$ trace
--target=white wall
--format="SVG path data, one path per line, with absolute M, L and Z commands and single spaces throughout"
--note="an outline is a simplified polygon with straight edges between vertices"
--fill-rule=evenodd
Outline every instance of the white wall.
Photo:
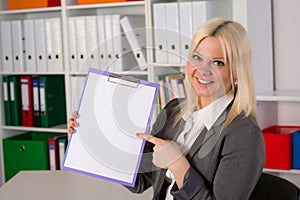
M 300 15 L 299 9 L 300 7 L 300 0 L 273 0 L 273 13 L 274 45 L 275 83 L 275 89 L 281 89 L 300 90 L 300 63 L 297 61 L 300 57 L 300 21 L 299 23 Z M 280 102 L 278 105 L 278 124 L 287 125 L 300 125 L 300 103 L 295 103 Z
M 268 91 L 272 91 L 274 87 L 273 82 L 274 82 L 272 74 L 273 74 L 273 55 L 272 51 L 273 47 L 272 40 L 272 4 L 272 0 L 247 0 L 247 29 L 251 43 L 253 52 L 253 69 L 255 89 L 257 94 L 266 92 Z
M 300 84 L 296 84 L 299 82 L 300 65 L 297 61 L 300 56 L 300 14 L 299 10 L 300 6 L 300 0 L 273 0 L 273 16 L 274 40 L 275 74 L 275 83 L 276 89 L 300 89 Z

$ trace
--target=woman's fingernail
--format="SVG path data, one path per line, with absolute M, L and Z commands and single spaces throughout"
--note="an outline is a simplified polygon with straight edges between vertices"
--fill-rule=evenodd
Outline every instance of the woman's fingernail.
M 73 127 L 76 127 L 76 122 L 72 122 L 69 124 Z
M 68 133 L 73 133 L 74 132 L 74 128 L 73 127 L 69 127 L 68 129 Z
M 78 114 L 78 112 L 76 111 L 72 113 L 72 117 L 75 118 L 77 118 Z

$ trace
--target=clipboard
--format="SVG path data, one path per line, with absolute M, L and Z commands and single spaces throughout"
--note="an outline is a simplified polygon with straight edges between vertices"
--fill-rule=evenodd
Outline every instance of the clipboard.
M 92 68 L 89 68 L 79 105 L 77 109 L 80 115 L 78 119 L 79 126 L 77 127 L 76 132 L 70 136 L 70 138 L 63 164 L 63 169 L 92 176 L 114 182 L 133 187 L 135 183 L 136 177 L 140 162 L 145 142 L 135 136 L 135 133 L 140 132 L 148 133 L 149 130 L 159 88 L 159 84 L 154 83 L 108 72 Z

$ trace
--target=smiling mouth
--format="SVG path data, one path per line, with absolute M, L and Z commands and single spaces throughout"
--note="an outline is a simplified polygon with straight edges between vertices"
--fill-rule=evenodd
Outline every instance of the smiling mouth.
M 197 79 L 199 83 L 204 84 L 210 84 L 214 82 L 215 81 L 207 80 L 200 79 L 199 78 Z

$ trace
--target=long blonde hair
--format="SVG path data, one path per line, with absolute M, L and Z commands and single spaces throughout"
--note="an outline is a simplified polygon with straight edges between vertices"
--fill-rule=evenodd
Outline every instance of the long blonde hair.
M 189 58 L 190 58 L 194 51 L 202 40 L 207 37 L 216 37 L 220 41 L 225 59 L 231 67 L 230 68 L 232 91 L 234 98 L 231 109 L 224 124 L 223 128 L 227 127 L 237 115 L 243 112 L 245 117 L 253 115 L 258 122 L 255 110 L 255 92 L 252 71 L 252 49 L 245 28 L 239 23 L 223 18 L 214 18 L 204 23 L 196 32 L 193 37 L 190 47 Z M 198 97 L 193 90 L 191 86 L 186 101 L 180 104 L 181 110 L 176 119 L 177 123 L 185 112 L 197 109 L 198 103 Z

